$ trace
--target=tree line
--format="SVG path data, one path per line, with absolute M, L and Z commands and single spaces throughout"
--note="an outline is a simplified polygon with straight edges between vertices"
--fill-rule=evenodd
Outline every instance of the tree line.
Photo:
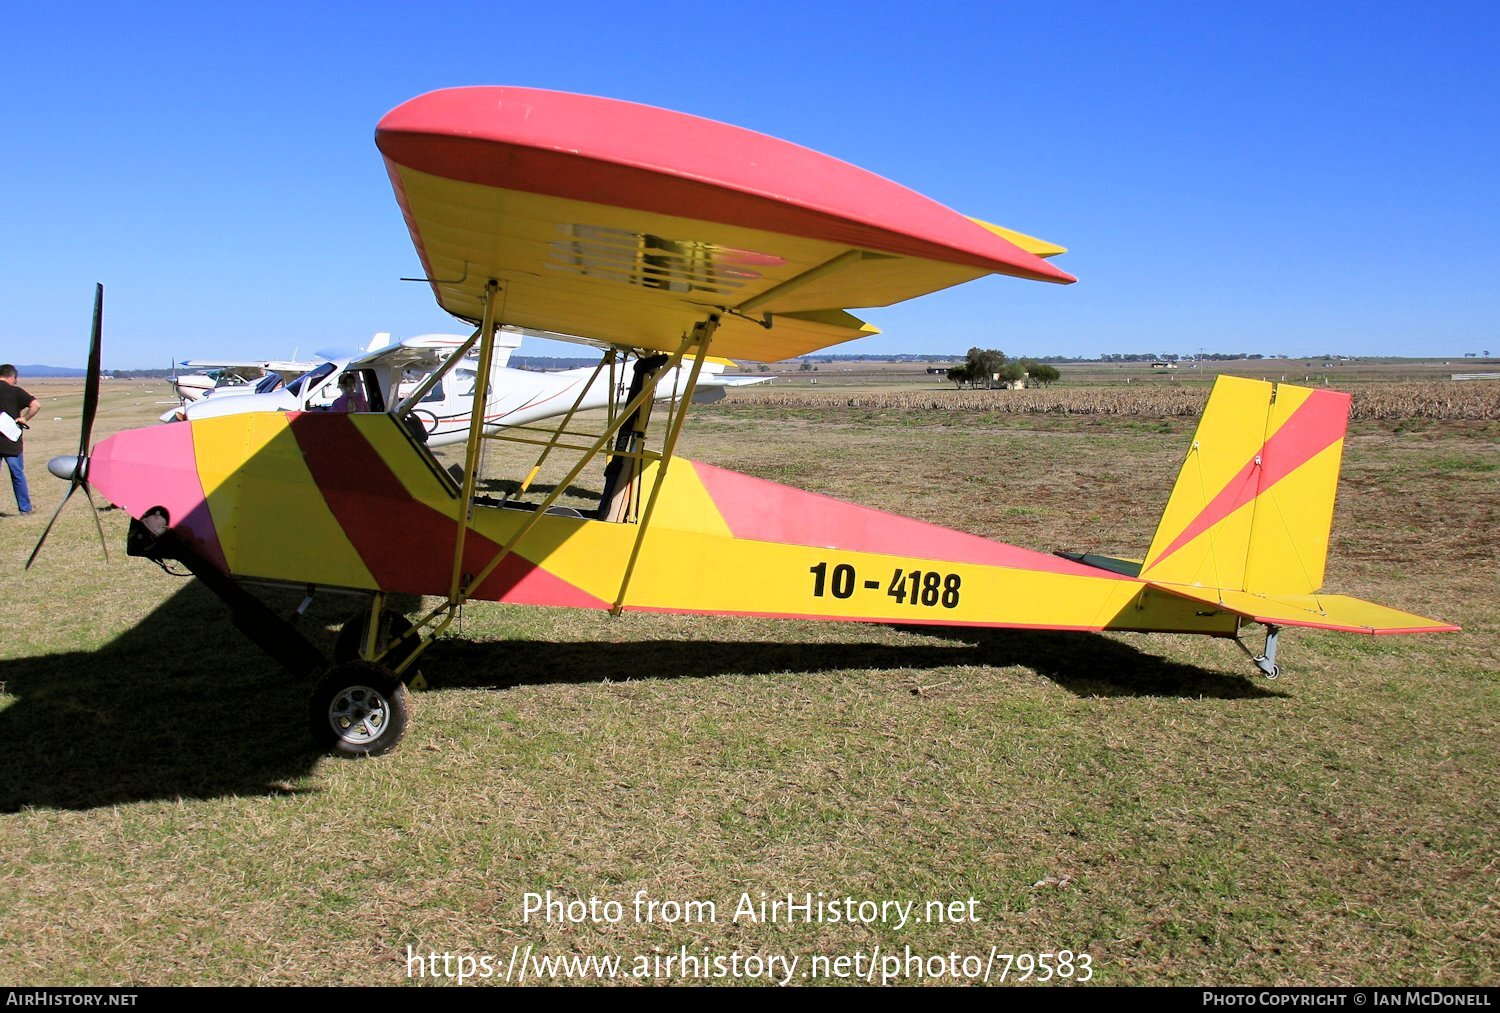
M 968 350 L 965 363 L 947 370 L 947 378 L 958 386 L 993 388 L 998 384 L 1012 384 L 1024 380 L 1047 386 L 1061 378 L 1059 371 L 1052 366 L 1027 359 L 1009 359 L 1002 350 L 972 347 Z

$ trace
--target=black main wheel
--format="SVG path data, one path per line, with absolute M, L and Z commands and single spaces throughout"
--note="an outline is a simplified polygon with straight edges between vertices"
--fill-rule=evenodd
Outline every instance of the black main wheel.
M 313 691 L 310 707 L 310 722 L 316 743 L 340 755 L 351 757 L 383 755 L 396 748 L 404 735 L 408 722 L 406 691 L 402 683 L 388 668 L 376 663 L 358 660 L 335 665 Z
M 341 629 L 335 643 L 333 654 L 336 664 L 361 660 L 361 650 L 364 642 L 368 616 L 368 612 L 350 619 Z M 386 630 L 378 645 L 381 650 L 392 642 L 401 638 L 414 627 L 407 617 L 397 612 L 388 612 L 384 615 Z M 388 656 L 382 659 L 382 663 L 393 670 L 419 649 L 419 638 L 413 637 L 402 641 L 398 648 Z M 408 682 L 417 677 L 418 671 L 414 668 L 405 672 L 404 681 Z

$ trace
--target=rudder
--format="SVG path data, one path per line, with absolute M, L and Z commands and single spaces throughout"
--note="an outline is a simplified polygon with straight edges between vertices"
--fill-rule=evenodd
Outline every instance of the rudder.
M 1217 380 L 1146 557 L 1140 577 L 1157 583 L 1266 593 L 1303 594 L 1315 591 L 1322 585 L 1350 400 L 1346 393 L 1224 376 Z

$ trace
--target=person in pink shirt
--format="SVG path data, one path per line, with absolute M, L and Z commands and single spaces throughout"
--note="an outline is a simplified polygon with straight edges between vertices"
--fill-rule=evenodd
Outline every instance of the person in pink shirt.
M 333 412 L 366 412 L 370 411 L 367 399 L 359 389 L 358 379 L 353 372 L 344 372 L 339 379 L 339 386 L 342 394 L 334 401 L 329 410 Z

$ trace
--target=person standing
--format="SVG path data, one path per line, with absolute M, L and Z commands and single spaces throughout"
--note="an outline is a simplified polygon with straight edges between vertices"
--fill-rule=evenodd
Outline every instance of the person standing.
M 17 425 L 16 437 L 12 439 L 0 431 L 0 454 L 9 470 L 19 512 L 23 515 L 30 514 L 33 510 L 23 463 L 23 438 L 18 429 L 26 429 L 26 423 L 40 411 L 40 402 L 18 385 L 19 374 L 13 364 L 0 364 L 0 410 Z

